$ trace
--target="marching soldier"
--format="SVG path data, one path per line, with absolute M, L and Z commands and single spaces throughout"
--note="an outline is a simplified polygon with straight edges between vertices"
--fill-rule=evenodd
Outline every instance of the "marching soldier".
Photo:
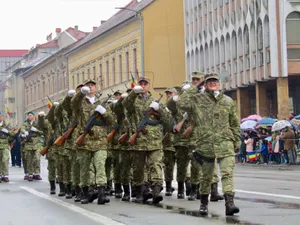
M 81 201 L 82 204 L 87 204 L 89 201 L 90 169 L 91 162 L 93 163 L 95 170 L 95 180 L 98 191 L 98 204 L 104 204 L 109 202 L 109 200 L 105 194 L 105 189 L 107 181 L 105 170 L 105 163 L 107 155 L 107 126 L 112 123 L 112 117 L 105 107 L 101 105 L 99 101 L 96 101 L 96 81 L 90 80 L 86 82 L 84 87 L 82 87 L 80 92 L 76 94 L 72 100 L 72 106 L 74 110 L 75 116 L 78 123 L 77 132 L 78 136 L 82 135 L 84 132 L 88 132 L 83 143 L 76 142 L 78 149 L 77 155 L 80 165 L 80 185 L 82 189 L 84 197 Z M 96 126 L 87 127 L 87 123 L 93 114 L 100 118 L 94 122 Z
M 21 134 L 22 132 L 25 136 L 24 151 L 25 149 L 25 159 L 27 164 L 28 180 L 29 181 L 33 181 L 34 177 L 37 180 L 41 180 L 40 174 L 36 174 L 37 170 L 37 168 L 39 168 L 38 164 L 40 164 L 40 155 L 38 150 L 40 149 L 41 145 L 41 137 L 44 133 L 42 131 L 38 130 L 38 125 L 36 120 L 35 122 L 35 113 L 33 112 L 28 112 L 27 115 L 27 119 L 23 125 L 21 129 Z
M 234 148 L 240 145 L 240 136 L 239 123 L 236 110 L 236 107 L 232 99 L 219 91 L 220 87 L 220 80 L 218 74 L 209 74 L 205 76 L 205 85 L 206 89 L 203 94 L 191 94 L 185 93 L 181 96 L 174 96 L 173 100 L 177 101 L 178 107 L 189 113 L 189 115 L 194 118 L 195 134 L 197 137 L 197 147 L 196 152 L 201 159 L 203 176 L 200 188 L 200 196 L 201 202 L 200 209 L 200 213 L 204 215 L 208 215 L 208 197 L 210 192 L 215 166 L 215 161 L 217 160 L 221 172 L 223 192 L 225 197 L 226 215 L 232 215 L 239 212 L 239 209 L 234 204 L 233 171 L 235 165 L 234 152 Z

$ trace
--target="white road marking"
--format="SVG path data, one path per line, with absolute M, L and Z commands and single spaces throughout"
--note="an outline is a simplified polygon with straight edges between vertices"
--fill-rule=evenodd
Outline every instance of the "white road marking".
M 274 197 L 285 198 L 289 199 L 300 200 L 300 197 L 298 196 L 286 195 L 276 194 L 268 193 L 260 192 L 250 191 L 235 189 L 235 192 L 250 194 L 258 195 L 267 196 Z M 219 189 L 221 189 L 220 187 Z
M 108 225 L 124 225 L 124 224 L 113 220 L 109 218 L 96 213 L 94 213 L 74 205 L 67 203 L 63 201 L 50 196 L 43 193 L 37 191 L 31 188 L 25 186 L 21 186 L 20 188 L 27 191 L 28 192 L 37 196 L 45 199 L 55 203 L 68 209 L 87 217 L 92 220 L 98 223 Z

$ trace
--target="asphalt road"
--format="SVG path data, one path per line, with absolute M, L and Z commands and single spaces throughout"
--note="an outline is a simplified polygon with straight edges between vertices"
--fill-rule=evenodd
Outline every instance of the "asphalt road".
M 49 195 L 49 189 L 47 179 L 46 161 L 42 160 L 42 181 L 27 182 L 23 180 L 23 172 L 22 168 L 10 168 L 10 183 L 0 183 L 0 210 L 1 214 L 0 223 L 2 225 L 81 225 L 85 224 L 90 225 L 102 224 L 109 225 L 162 225 L 177 224 L 188 225 L 201 224 L 205 225 L 214 224 L 244 224 L 252 225 L 256 224 L 285 225 L 283 224 L 291 225 L 300 224 L 300 166 L 267 166 L 237 165 L 235 172 L 236 205 L 240 207 L 240 212 L 237 216 L 229 217 L 225 217 L 224 209 L 224 201 L 215 203 L 216 202 L 209 203 L 209 215 L 206 217 L 201 217 L 198 212 L 199 206 L 199 201 L 190 202 L 186 200 L 177 200 L 175 191 L 173 197 L 164 197 L 164 201 L 159 205 L 127 203 L 111 198 L 111 203 L 103 206 L 97 205 L 96 202 L 86 205 L 76 204 L 71 200 Z M 177 187 L 175 181 L 173 186 Z

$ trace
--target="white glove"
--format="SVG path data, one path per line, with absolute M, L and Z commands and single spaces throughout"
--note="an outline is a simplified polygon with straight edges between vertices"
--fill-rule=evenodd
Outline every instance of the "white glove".
M 46 115 L 44 111 L 42 111 L 37 114 L 40 116 L 46 116 Z
M 59 102 L 53 102 L 54 107 L 55 106 L 58 106 L 59 104 Z
M 29 135 L 29 132 L 28 131 L 24 131 L 24 133 L 25 137 Z
M 25 134 L 21 134 L 21 137 L 25 138 L 27 136 Z
M 113 100 L 112 103 L 115 104 L 119 101 L 117 100 Z
M 143 88 L 141 86 L 137 85 L 133 88 L 133 90 L 136 94 L 137 92 L 137 94 L 142 92 L 143 90 Z
M 176 95 L 172 97 L 173 99 L 173 101 L 177 102 L 179 97 L 180 96 Z
M 155 111 L 159 110 L 160 105 L 159 107 L 159 103 L 156 102 L 154 101 L 150 104 L 149 108 L 153 108 Z
M 183 91 L 187 90 L 192 86 L 189 84 L 185 84 L 182 88 Z
M 6 128 L 2 128 L 1 131 L 4 133 L 8 134 L 8 130 Z
M 34 132 L 38 131 L 37 130 L 36 128 L 32 126 L 30 130 Z
M 96 111 L 100 113 L 102 116 L 106 111 L 106 110 L 103 106 L 99 105 L 98 105 L 95 110 Z
M 90 88 L 86 86 L 85 86 L 81 88 L 81 93 L 85 95 L 90 93 Z
M 183 115 L 183 119 L 187 120 L 188 118 L 188 113 L 186 111 Z
M 74 90 L 69 90 L 68 92 L 68 96 L 71 97 L 73 97 L 75 95 L 76 91 Z
M 128 97 L 128 92 L 127 94 L 126 92 L 122 94 L 121 97 L 122 98 L 124 98 Z

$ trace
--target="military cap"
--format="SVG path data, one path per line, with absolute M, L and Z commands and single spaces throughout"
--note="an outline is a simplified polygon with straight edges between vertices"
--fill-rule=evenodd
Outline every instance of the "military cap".
M 119 94 L 117 93 L 121 94 L 124 92 L 122 91 L 118 89 L 119 90 L 117 90 L 112 94 L 114 95 Z
M 206 74 L 205 77 L 205 82 L 206 82 L 210 79 L 220 80 L 220 78 L 218 74 L 212 74 L 214 73 L 210 74 Z
M 172 87 L 174 88 L 168 88 L 164 91 L 167 92 L 176 93 L 177 95 L 177 91 L 176 88 Z
M 205 74 L 199 71 L 193 71 L 191 77 L 192 78 L 199 78 L 199 79 L 204 77 Z
M 81 84 L 77 85 L 76 89 L 83 87 L 84 85 L 82 82 Z
M 36 114 L 32 111 L 28 112 L 27 115 L 31 114 L 34 115 Z
M 142 81 L 147 81 L 145 82 L 150 83 L 150 79 L 146 77 L 139 77 L 138 82 L 139 83 Z
M 85 81 L 84 85 L 86 85 L 90 83 L 94 83 L 92 84 L 96 85 L 96 82 L 94 80 L 90 79 L 90 80 Z

